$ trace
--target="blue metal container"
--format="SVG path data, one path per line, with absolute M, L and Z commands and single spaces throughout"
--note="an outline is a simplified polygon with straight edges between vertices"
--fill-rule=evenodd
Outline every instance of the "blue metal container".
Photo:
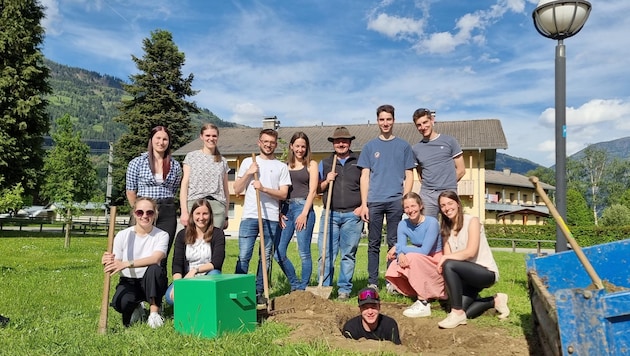
M 540 257 L 533 254 L 527 255 L 526 259 L 534 328 L 540 339 L 546 355 L 630 355 L 630 239 L 588 247 L 581 249 L 607 288 L 603 290 L 597 290 L 573 250 Z

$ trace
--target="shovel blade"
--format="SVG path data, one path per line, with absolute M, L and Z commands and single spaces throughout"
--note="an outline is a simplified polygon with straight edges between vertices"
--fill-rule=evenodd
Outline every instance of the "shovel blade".
M 317 286 L 315 287 L 306 287 L 306 291 L 310 292 L 311 293 L 324 299 L 329 299 L 330 296 L 332 292 L 333 287 L 331 286 Z

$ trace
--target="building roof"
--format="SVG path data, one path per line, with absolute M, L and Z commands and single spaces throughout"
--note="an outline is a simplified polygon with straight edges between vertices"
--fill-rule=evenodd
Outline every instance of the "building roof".
M 508 144 L 499 119 L 484 119 L 482 120 L 452 121 L 436 122 L 435 127 L 436 132 L 447 134 L 456 138 L 463 150 L 485 150 L 508 149 Z M 220 128 L 219 150 L 224 155 L 239 155 L 255 153 L 259 151 L 257 144 L 258 136 L 261 128 Z M 341 125 L 318 125 L 313 126 L 278 127 L 279 138 L 287 142 L 296 131 L 304 131 L 309 138 L 312 152 L 317 153 L 332 151 L 332 144 L 326 139 L 333 134 L 334 129 Z M 376 137 L 379 131 L 377 124 L 373 123 L 368 124 L 344 125 L 356 138 L 352 143 L 351 150 L 356 151 L 361 151 L 363 146 L 370 140 Z M 412 122 L 396 122 L 394 129 L 394 135 L 404 139 L 413 145 L 420 140 L 421 136 Z M 198 138 L 173 152 L 174 156 L 182 156 L 203 146 Z
M 509 169 L 504 169 L 503 171 L 485 170 L 485 178 L 486 184 L 492 184 L 508 186 L 531 188 L 534 189 L 534 185 L 529 181 L 529 178 L 523 175 L 511 172 Z M 543 182 L 539 182 L 544 190 L 555 190 L 555 187 Z

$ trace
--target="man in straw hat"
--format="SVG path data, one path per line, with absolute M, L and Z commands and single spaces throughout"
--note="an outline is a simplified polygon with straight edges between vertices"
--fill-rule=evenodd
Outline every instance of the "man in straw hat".
M 323 194 L 323 204 L 327 207 L 327 195 L 330 184 L 333 180 L 331 196 L 327 246 L 323 285 L 331 286 L 337 252 L 341 254 L 340 271 L 337 284 L 339 288 L 338 293 L 338 300 L 347 300 L 352 290 L 352 281 L 355 268 L 356 254 L 364 224 L 360 216 L 361 199 L 360 194 L 360 181 L 361 169 L 357 166 L 358 156 L 350 150 L 351 142 L 356 138 L 350 134 L 346 127 L 336 127 L 332 136 L 327 139 L 333 144 L 334 153 L 319 163 L 320 189 Z M 320 269 L 323 243 L 323 234 L 325 223 L 325 212 L 321 216 L 318 244 L 320 253 L 319 265 Z M 334 163 L 336 172 L 331 172 Z M 333 162 L 336 154 L 337 160 Z

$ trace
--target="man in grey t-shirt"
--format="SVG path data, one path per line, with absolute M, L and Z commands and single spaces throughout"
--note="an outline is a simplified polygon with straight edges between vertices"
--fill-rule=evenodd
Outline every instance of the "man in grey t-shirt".
M 465 175 L 465 164 L 461 147 L 454 137 L 439 133 L 434 130 L 435 119 L 432 112 L 428 109 L 421 108 L 416 110 L 412 117 L 417 129 L 423 137 L 421 141 L 411 146 L 417 163 L 416 167 L 419 181 L 421 182 L 420 196 L 424 205 L 424 215 L 438 217 L 439 212 L 438 199 L 439 194 L 443 191 L 449 190 L 457 192 L 457 182 Z

